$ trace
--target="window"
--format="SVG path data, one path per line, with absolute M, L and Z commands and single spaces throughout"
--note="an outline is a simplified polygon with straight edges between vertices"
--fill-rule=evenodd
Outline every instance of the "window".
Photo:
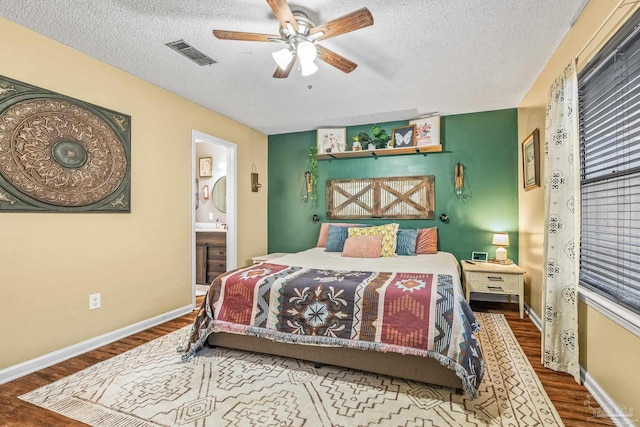
M 580 281 L 581 288 L 604 296 L 617 307 L 625 309 L 636 315 L 640 315 L 640 15 L 636 14 L 609 42 L 578 76 L 579 90 L 581 198 L 581 236 Z

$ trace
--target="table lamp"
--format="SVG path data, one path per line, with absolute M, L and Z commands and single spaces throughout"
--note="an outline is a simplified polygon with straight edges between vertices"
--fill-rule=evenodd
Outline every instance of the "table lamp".
M 507 233 L 493 233 L 493 239 L 492 244 L 499 247 L 496 250 L 496 260 L 501 261 L 507 261 L 507 252 L 504 247 L 509 245 L 509 237 Z

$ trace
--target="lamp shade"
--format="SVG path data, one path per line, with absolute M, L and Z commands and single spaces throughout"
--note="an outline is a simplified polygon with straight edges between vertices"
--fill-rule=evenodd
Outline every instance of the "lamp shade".
M 301 73 L 302 76 L 308 76 L 314 74 L 318 69 L 317 65 L 312 61 L 314 60 L 304 60 L 300 59 L 300 63 Z
M 509 246 L 509 238 L 508 234 L 504 233 L 495 233 L 497 234 L 493 234 L 493 237 L 492 244 L 496 246 Z
M 313 61 L 317 56 L 317 49 L 313 43 L 305 40 L 306 41 L 299 42 L 296 46 L 296 51 L 298 58 L 302 61 Z
M 278 51 L 272 53 L 272 55 L 277 64 L 282 70 L 286 70 L 286 69 L 293 58 L 292 54 L 288 48 L 285 48 Z

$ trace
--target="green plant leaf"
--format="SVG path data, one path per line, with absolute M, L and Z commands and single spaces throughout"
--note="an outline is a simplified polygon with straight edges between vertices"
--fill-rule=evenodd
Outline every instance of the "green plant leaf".
M 360 140 L 362 142 L 363 142 L 367 143 L 372 141 L 372 139 L 367 133 L 363 132 L 359 134 Z

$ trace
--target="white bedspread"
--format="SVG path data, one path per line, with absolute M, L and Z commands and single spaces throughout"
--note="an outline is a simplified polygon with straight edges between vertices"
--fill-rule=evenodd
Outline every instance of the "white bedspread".
M 334 270 L 374 271 L 389 272 L 407 272 L 448 274 L 454 277 L 460 278 L 460 266 L 454 255 L 447 252 L 438 252 L 437 254 L 372 258 L 362 258 L 342 257 L 340 252 L 326 252 L 324 248 L 317 247 L 270 260 L 267 262 L 276 264 Z

